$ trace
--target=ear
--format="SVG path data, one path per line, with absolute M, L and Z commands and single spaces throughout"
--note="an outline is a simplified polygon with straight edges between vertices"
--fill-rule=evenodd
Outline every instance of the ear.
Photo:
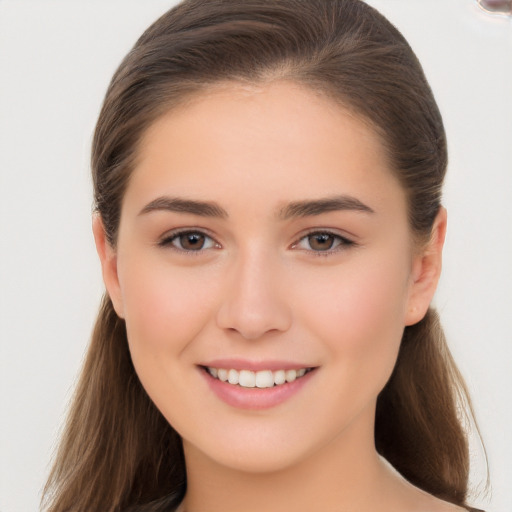
M 123 318 L 123 304 L 117 269 L 117 254 L 115 249 L 107 239 L 103 223 L 100 214 L 93 214 L 92 226 L 97 252 L 101 262 L 103 280 L 115 310 L 119 317 Z
M 442 264 L 442 252 L 446 233 L 447 221 L 447 213 L 445 208 L 441 207 L 433 226 L 430 240 L 413 259 L 410 288 L 408 302 L 408 308 L 406 312 L 405 325 L 412 325 L 422 320 L 426 313 L 429 307 L 435 292 L 441 272 Z

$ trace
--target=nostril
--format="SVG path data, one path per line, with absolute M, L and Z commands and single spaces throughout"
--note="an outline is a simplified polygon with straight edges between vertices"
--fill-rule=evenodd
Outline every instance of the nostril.
M 512 0 L 477 0 L 478 5 L 484 10 L 491 13 L 497 14 L 512 15 Z

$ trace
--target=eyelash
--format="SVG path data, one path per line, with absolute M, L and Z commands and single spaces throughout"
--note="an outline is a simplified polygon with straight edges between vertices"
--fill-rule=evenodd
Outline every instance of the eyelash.
M 303 249 L 312 253 L 316 256 L 325 257 L 344 250 L 356 245 L 355 242 L 337 233 L 327 230 L 312 230 L 304 235 L 296 242 L 292 246 L 292 248 L 296 248 L 301 242 L 306 240 L 314 236 L 319 236 L 326 235 L 333 238 L 335 244 L 337 241 L 337 245 L 333 248 L 325 250 Z
M 182 253 L 198 256 L 206 250 L 221 247 L 211 236 L 200 230 L 195 230 L 187 229 L 173 232 L 164 237 L 161 241 L 157 242 L 159 247 L 168 247 Z M 300 249 L 311 253 L 317 256 L 328 256 L 356 245 L 352 240 L 328 230 L 313 230 L 300 237 L 298 241 L 292 244 L 293 249 L 298 248 L 299 244 L 314 236 L 319 236 L 326 235 L 334 239 L 333 243 L 337 243 L 334 248 L 324 250 L 304 249 Z M 173 242 L 185 235 L 198 235 L 212 242 L 212 246 L 210 247 L 193 250 L 175 246 Z
M 204 232 L 200 230 L 188 229 L 183 230 L 179 230 L 171 233 L 165 236 L 162 240 L 158 242 L 158 246 L 163 247 L 168 247 L 176 251 L 190 255 L 199 256 L 204 250 L 215 248 L 219 248 L 220 246 L 213 238 Z M 175 246 L 173 243 L 176 240 L 185 235 L 197 235 L 203 237 L 208 240 L 212 241 L 212 247 L 208 247 L 205 249 L 202 247 L 197 250 L 193 250 Z

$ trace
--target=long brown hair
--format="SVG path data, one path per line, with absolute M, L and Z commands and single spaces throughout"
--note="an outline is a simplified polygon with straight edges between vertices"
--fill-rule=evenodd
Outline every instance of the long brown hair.
M 418 60 L 401 34 L 379 13 L 360 0 L 185 0 L 149 27 L 117 69 L 107 92 L 93 138 L 92 165 L 96 210 L 101 215 L 109 243 L 115 248 L 123 195 L 136 162 L 138 145 L 147 128 L 160 116 L 193 95 L 216 84 L 231 81 L 260 84 L 279 79 L 299 83 L 334 100 L 367 121 L 379 135 L 387 152 L 390 166 L 406 191 L 411 231 L 417 240 L 427 240 L 440 207 L 441 190 L 447 164 L 447 147 L 441 116 Z M 179 436 L 160 414 L 143 389 L 134 370 L 128 349 L 124 321 L 116 316 L 110 299 L 105 295 L 56 459 L 42 499 L 50 512 L 132 511 L 142 512 L 170 510 L 180 502 L 186 489 L 185 465 Z M 459 413 L 461 402 L 472 415 L 470 402 L 462 379 L 447 348 L 436 313 L 431 309 L 420 323 L 405 329 L 395 370 L 378 399 L 375 430 L 376 449 L 409 481 L 430 493 L 458 505 L 466 506 L 469 465 L 468 444 Z

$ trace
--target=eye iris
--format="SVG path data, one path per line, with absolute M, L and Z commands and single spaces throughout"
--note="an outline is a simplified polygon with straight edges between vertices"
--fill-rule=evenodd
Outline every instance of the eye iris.
M 188 233 L 180 235 L 179 239 L 181 247 L 186 250 L 198 250 L 202 249 L 205 243 L 205 236 L 199 233 Z
M 326 232 L 321 234 L 317 234 L 309 236 L 309 242 L 310 246 L 313 250 L 317 250 L 321 251 L 324 250 L 328 250 L 332 248 L 334 243 L 334 237 Z

